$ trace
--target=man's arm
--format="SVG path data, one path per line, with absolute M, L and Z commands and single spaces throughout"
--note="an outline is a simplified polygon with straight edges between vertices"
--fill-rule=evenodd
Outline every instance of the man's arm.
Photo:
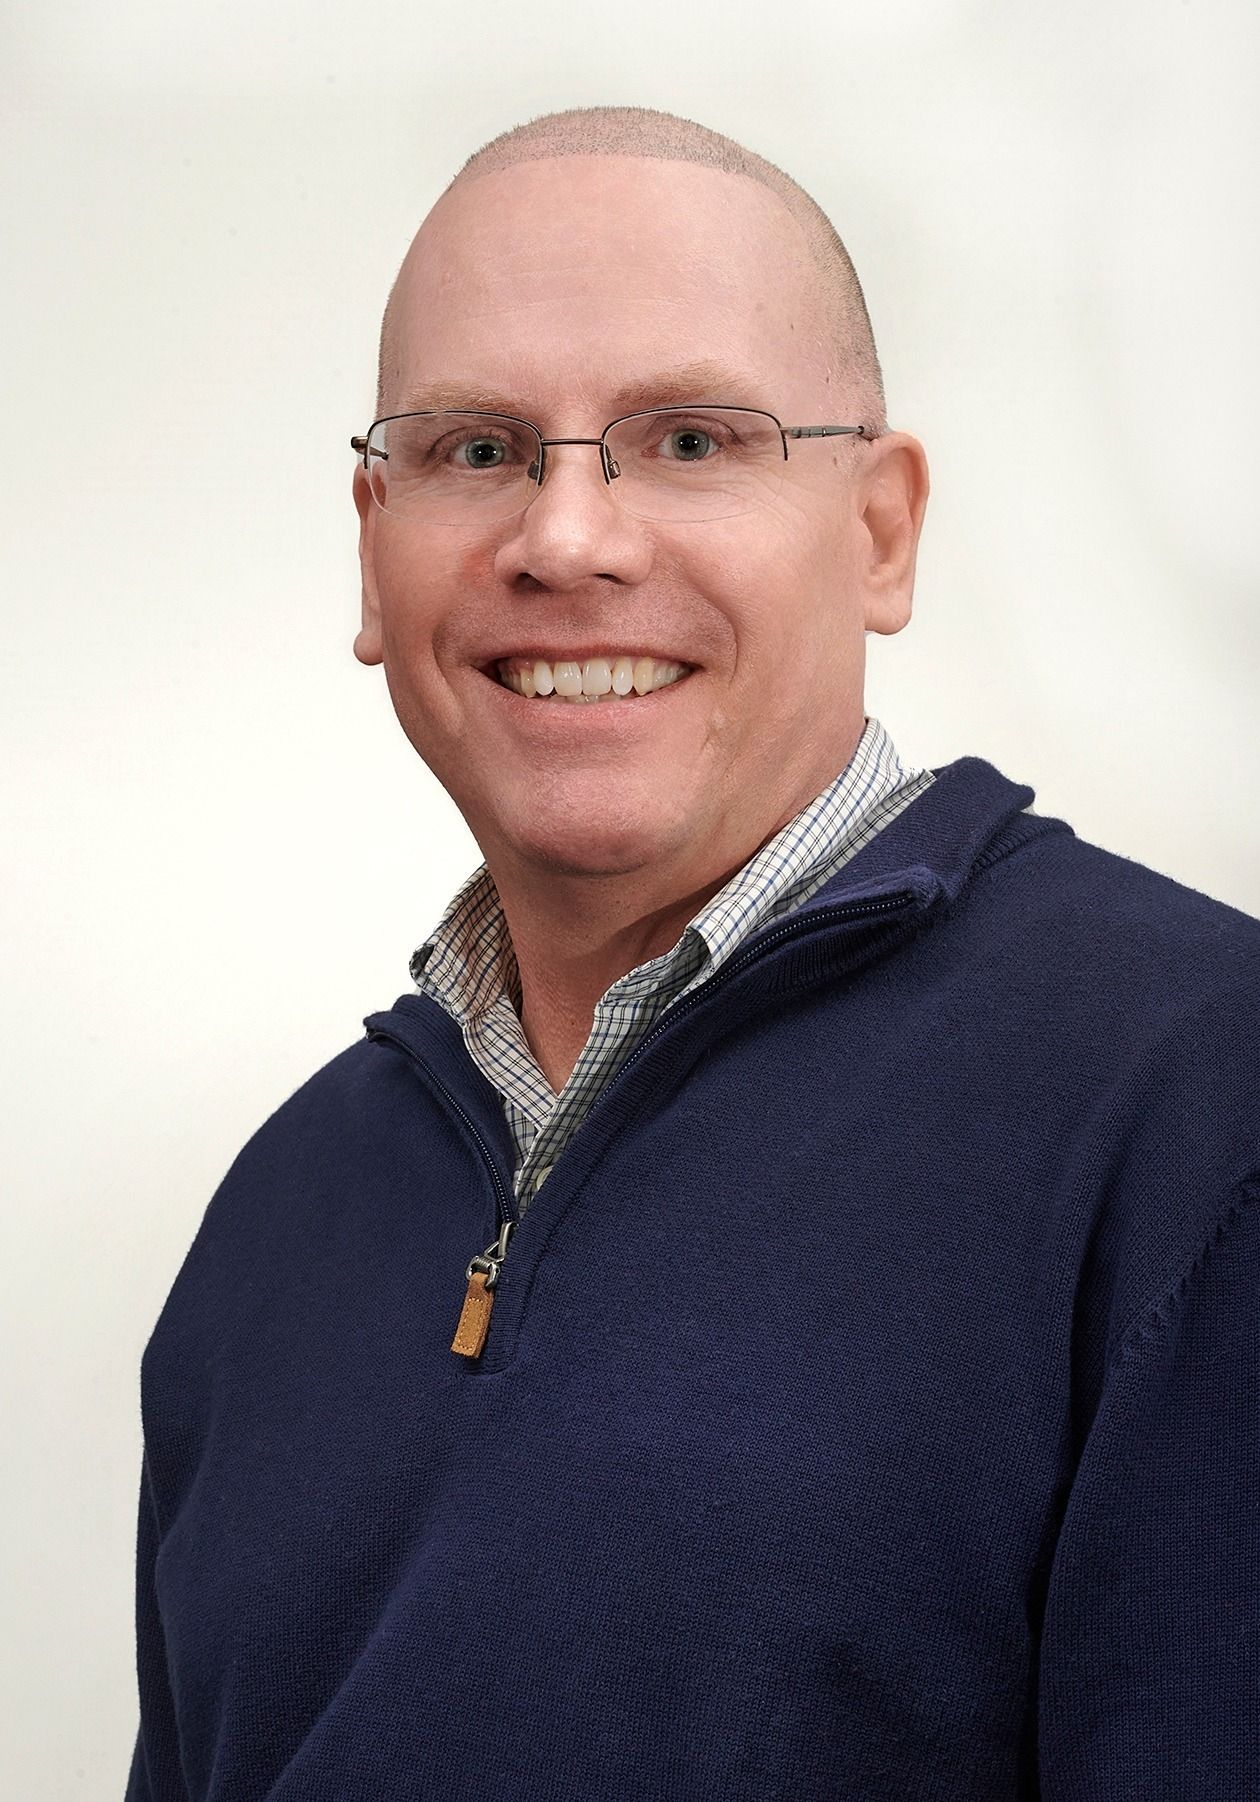
M 139 1698 L 139 1727 L 124 1802 L 187 1802 L 188 1792 L 183 1779 L 174 1706 L 169 1681 L 165 1640 L 154 1585 L 154 1570 L 159 1538 L 146 1455 L 141 1470 L 137 1540 L 136 1588 L 136 1657 Z
M 1260 1175 L 1238 1186 L 1199 1255 L 1170 1291 L 1133 1322 L 1111 1355 L 1103 1393 L 1075 1476 L 1054 1558 L 1042 1637 L 1039 1691 L 1039 1761 L 1042 1802 L 1241 1802 L 1260 1795 Z

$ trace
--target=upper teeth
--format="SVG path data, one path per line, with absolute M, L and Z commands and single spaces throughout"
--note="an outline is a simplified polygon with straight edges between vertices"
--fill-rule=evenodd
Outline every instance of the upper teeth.
M 637 658 L 622 656 L 589 658 L 583 662 L 559 660 L 553 663 L 542 659 L 516 658 L 502 660 L 496 665 L 500 682 L 529 698 L 554 696 L 574 700 L 624 697 L 632 692 L 641 696 L 678 680 L 689 667 L 683 663 L 662 661 L 645 656 Z

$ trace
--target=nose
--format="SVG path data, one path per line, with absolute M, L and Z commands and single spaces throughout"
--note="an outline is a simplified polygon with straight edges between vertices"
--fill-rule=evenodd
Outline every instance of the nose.
M 605 479 L 598 442 L 547 445 L 543 481 L 530 505 L 514 518 L 495 556 L 495 572 L 504 583 L 518 586 L 524 577 L 545 588 L 564 592 L 598 576 L 631 586 L 645 579 L 652 563 L 652 542 L 645 525 L 620 506 Z

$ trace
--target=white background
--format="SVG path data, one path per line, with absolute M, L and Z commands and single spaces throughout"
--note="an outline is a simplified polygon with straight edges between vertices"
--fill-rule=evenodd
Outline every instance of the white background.
M 985 755 L 1089 839 L 1260 914 L 1256 468 L 1256 11 L 1246 4 L 1132 0 L 805 0 L 764 8 L 718 0 L 424 7 L 415 0 L 209 0 L 19 5 L 2 18 L 6 374 L 4 509 L 5 954 L 3 1283 L 5 1292 L 3 1793 L 29 1802 L 121 1796 L 136 1723 L 131 1622 L 141 1350 L 216 1182 L 263 1117 L 408 985 L 407 958 L 479 855 L 452 806 L 401 736 L 380 673 L 351 659 L 358 600 L 349 434 L 370 422 L 379 308 L 414 227 L 460 162 L 499 129 L 555 107 L 596 103 L 659 105 L 729 132 L 792 172 L 832 214 L 864 281 L 886 373 L 891 421 L 925 441 L 934 477 L 912 626 L 893 640 L 871 638 L 868 706 L 918 764 Z

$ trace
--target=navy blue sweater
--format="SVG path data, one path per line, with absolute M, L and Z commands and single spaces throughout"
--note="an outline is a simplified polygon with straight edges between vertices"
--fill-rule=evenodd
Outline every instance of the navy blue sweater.
M 451 1350 L 469 1259 L 494 1240 L 509 1209 L 511 1145 L 501 1105 L 436 1002 L 406 995 L 279 1109 L 244 1148 L 211 1201 L 144 1352 L 137 1597 L 140 1722 L 128 1802 L 634 1802 L 822 1802 L 1247 1802 L 1260 1786 L 1260 923 L 1024 810 L 1034 794 L 970 756 L 956 762 L 802 908 L 765 930 L 654 1028 L 600 1097 L 509 1240 L 480 1356 Z

